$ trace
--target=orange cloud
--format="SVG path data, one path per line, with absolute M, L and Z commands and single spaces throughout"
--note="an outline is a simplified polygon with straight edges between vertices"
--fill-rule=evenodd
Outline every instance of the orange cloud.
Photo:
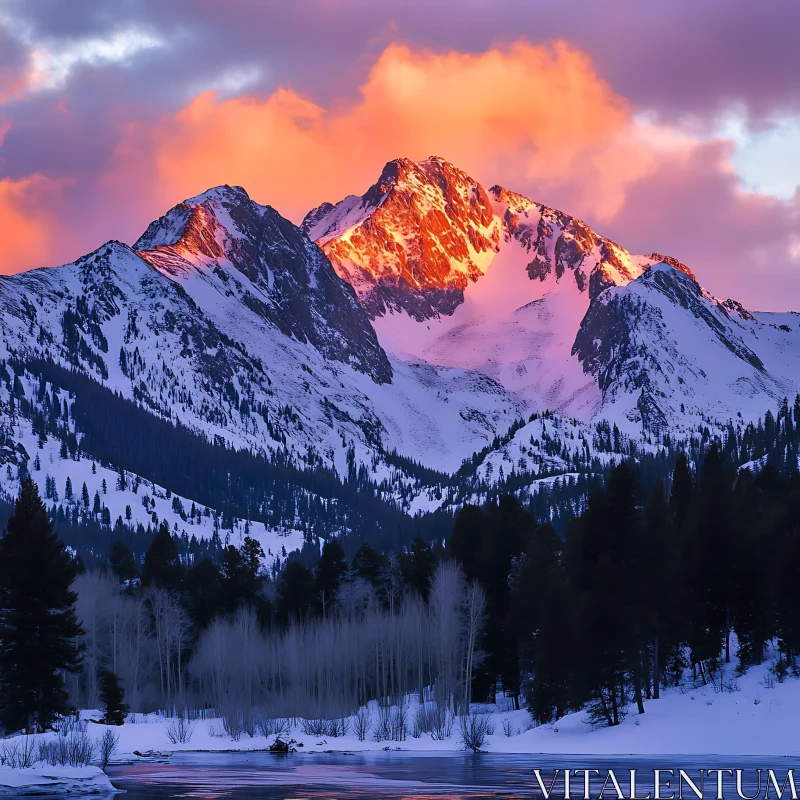
M 56 185 L 42 176 L 36 175 L 17 181 L 6 179 L 0 180 L 0 259 L 0 274 L 11 274 L 27 269 L 44 265 L 51 254 L 53 222 L 50 213 L 46 210 Z
M 258 201 L 269 203 L 296 220 L 321 200 L 336 200 L 348 192 L 366 190 L 386 160 L 400 156 L 420 159 L 432 154 L 444 156 L 485 182 L 501 181 L 519 190 L 534 187 L 545 201 L 556 187 L 569 187 L 569 196 L 587 213 L 608 217 L 623 203 L 625 186 L 653 167 L 652 146 L 631 134 L 631 108 L 598 77 L 588 57 L 562 43 L 549 46 L 521 42 L 475 55 L 419 51 L 395 44 L 386 49 L 372 68 L 356 102 L 323 107 L 284 87 L 265 97 L 246 96 L 222 100 L 213 91 L 199 95 L 178 113 L 163 119 L 152 128 L 131 127 L 120 146 L 109 185 L 140 183 L 156 186 L 160 204 L 167 205 L 219 183 L 242 184 Z
M 787 297 L 796 297 L 797 223 L 800 205 L 741 192 L 725 142 L 704 142 L 637 118 L 631 105 L 600 78 L 588 56 L 565 44 L 535 45 L 522 41 L 475 54 L 421 50 L 401 45 L 388 46 L 369 71 L 355 99 L 319 104 L 284 86 L 267 95 L 246 95 L 226 99 L 211 91 L 199 95 L 181 109 L 154 122 L 131 122 L 125 127 L 100 185 L 75 180 L 72 190 L 81 202 L 59 206 L 59 187 L 40 177 L 22 181 L 0 181 L 0 226 L 7 241 L 0 255 L 0 272 L 66 260 L 112 237 L 133 241 L 151 220 L 179 201 L 221 183 L 240 184 L 259 202 L 271 204 L 295 222 L 319 202 L 366 190 L 387 160 L 400 156 L 417 159 L 440 154 L 488 185 L 494 181 L 575 215 L 634 250 L 666 252 L 683 260 L 712 290 L 731 295 L 729 287 L 743 290 L 742 298 L 767 307 L 783 307 Z M 773 264 L 776 277 L 752 287 L 753 263 Z M 81 209 L 64 223 L 58 209 Z

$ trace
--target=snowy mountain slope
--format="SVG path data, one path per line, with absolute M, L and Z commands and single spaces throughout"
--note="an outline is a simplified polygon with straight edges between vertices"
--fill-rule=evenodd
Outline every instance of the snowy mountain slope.
M 241 536 L 246 522 L 273 557 L 285 538 L 295 546 L 313 529 L 347 533 L 350 515 L 379 518 L 387 504 L 412 514 L 483 500 L 499 487 L 531 496 L 560 475 L 575 483 L 563 497 L 571 504 L 592 476 L 625 454 L 654 453 L 666 432 L 673 443 L 703 423 L 721 431 L 729 419 L 757 417 L 800 390 L 800 314 L 752 314 L 733 301 L 721 303 L 702 289 L 686 266 L 659 254 L 633 255 L 574 218 L 496 186 L 488 190 L 442 159 L 391 162 L 367 194 L 317 208 L 303 223 L 318 245 L 273 209 L 253 202 L 240 187 L 220 186 L 179 204 L 151 224 L 133 248 L 111 241 L 72 264 L 0 278 L 0 492 L 12 497 L 23 473 L 33 473 L 45 493 L 70 477 L 93 497 L 106 478 L 101 500 L 112 522 L 132 509 L 130 525 L 168 522 L 175 533 L 208 537 L 224 517 L 230 537 Z M 234 511 L 228 472 L 201 498 L 185 481 L 180 491 L 145 458 L 136 469 L 107 447 L 93 470 L 70 405 L 74 390 L 98 398 L 98 418 L 117 408 L 113 393 L 138 405 L 135 413 L 172 422 L 204 439 L 209 459 L 220 444 L 258 454 L 260 469 L 284 469 L 280 501 L 267 501 L 271 487 L 262 483 L 256 500 L 239 491 Z M 49 362 L 86 374 L 110 391 L 56 385 Z M 132 485 L 149 486 L 147 505 L 126 486 L 112 497 L 107 483 L 121 468 L 131 472 Z M 297 503 L 316 504 L 315 528 L 303 519 Z M 333 469 L 346 492 L 322 491 Z M 409 526 L 390 513 L 377 527 Z M 608 444 L 614 422 L 623 443 Z M 253 490 L 243 467 L 238 485 Z M 155 430 L 133 415 L 132 427 Z M 76 500 L 64 513 L 84 513 Z M 383 504 L 380 510 L 362 503 L 365 497 Z M 191 505 L 205 509 L 202 515 L 186 514 Z M 129 446 L 136 432 L 123 431 Z
M 349 285 L 339 280 L 322 253 L 295 226 L 271 208 L 254 203 L 242 188 L 225 186 L 212 189 L 177 206 L 151 224 L 134 246 L 139 255 L 178 284 L 222 326 L 224 322 L 236 332 L 255 322 L 264 333 L 275 327 L 286 336 L 314 346 L 326 359 L 347 363 L 381 383 L 391 380 L 391 367 Z
M 40 494 L 49 508 L 59 505 L 70 518 L 93 519 L 110 527 L 120 524 L 130 527 L 155 528 L 164 522 L 174 535 L 186 538 L 211 539 L 216 532 L 224 542 L 240 546 L 245 535 L 255 538 L 263 548 L 267 568 L 272 569 L 285 561 L 288 553 L 303 546 L 303 531 L 291 526 L 268 526 L 259 521 L 234 519 L 230 530 L 220 530 L 220 519 L 216 509 L 205 506 L 194 498 L 178 495 L 144 477 L 131 473 L 126 474 L 125 486 L 120 484 L 119 471 L 95 462 L 92 458 L 84 454 L 71 458 L 62 457 L 59 440 L 50 437 L 41 447 L 29 421 L 17 417 L 14 432 L 17 450 L 15 459 L 0 459 L 0 489 L 10 500 L 20 491 L 19 466 L 25 463 L 25 470 L 38 485 Z M 67 479 L 72 487 L 72 496 L 67 496 Z M 87 491 L 88 504 L 84 503 L 83 485 Z M 100 503 L 99 513 L 95 513 L 95 501 Z M 7 409 L 7 402 L 0 401 Z
M 622 418 L 655 430 L 691 426 L 703 420 L 713 420 L 721 424 L 740 415 L 745 419 L 756 419 L 767 406 L 777 406 L 783 397 L 795 397 L 800 387 L 800 314 L 753 315 L 730 301 L 725 306 L 702 290 L 696 281 L 664 264 L 658 264 L 625 287 L 607 289 L 590 308 L 576 336 L 573 352 L 598 380 L 608 410 Z
M 612 419 L 632 435 L 674 429 L 687 430 L 701 422 L 724 421 L 740 413 L 752 420 L 782 397 L 793 397 L 800 389 L 798 318 L 751 314 L 733 300 L 722 303 L 703 290 L 687 266 L 662 254 L 634 255 L 577 219 L 496 185 L 487 191 L 464 173 L 437 157 L 415 164 L 402 159 L 388 163 L 378 183 L 362 197 L 350 196 L 337 205 L 324 204 L 308 214 L 303 226 L 329 256 L 339 275 L 353 283 L 385 349 L 401 358 L 464 368 L 488 375 L 541 411 L 549 409 L 583 420 Z M 441 272 L 441 253 L 457 253 L 449 272 Z
M 308 468 L 328 467 L 347 477 L 351 462 L 366 468 L 368 478 L 404 506 L 413 503 L 415 479 L 389 455 L 393 452 L 448 473 L 510 426 L 527 405 L 488 377 L 459 369 L 401 362 L 386 355 L 350 286 L 337 277 L 325 256 L 304 234 L 267 207 L 255 205 L 241 190 L 221 187 L 179 205 L 151 225 L 134 249 L 113 241 L 69 265 L 0 278 L 0 387 L 6 382 L 8 395 L 20 380 L 19 395 L 46 418 L 53 412 L 42 404 L 42 377 L 37 386 L 36 358 L 76 369 L 155 415 L 178 423 L 210 440 L 281 457 L 282 462 Z M 0 473 L 0 491 L 13 496 L 21 469 L 34 474 L 30 424 L 21 419 L 13 423 L 13 405 L 0 406 L 4 460 L 14 469 Z M 154 491 L 152 508 L 137 507 L 130 522 L 148 524 L 155 515 L 182 532 L 186 523 Z M 77 429 L 66 411 L 63 426 L 76 441 L 51 477 L 62 483 L 64 469 L 84 473 Z M 108 504 L 113 520 L 121 514 L 118 504 Z M 113 463 L 107 469 L 131 469 L 128 463 Z M 187 509 L 198 498 L 181 496 Z M 293 533 L 290 515 L 282 533 Z M 258 535 L 267 542 L 272 534 L 266 529 Z M 140 482 L 152 481 L 152 475 L 138 474 Z M 196 520 L 198 535 L 209 532 Z M 95 479 L 86 481 L 94 497 Z

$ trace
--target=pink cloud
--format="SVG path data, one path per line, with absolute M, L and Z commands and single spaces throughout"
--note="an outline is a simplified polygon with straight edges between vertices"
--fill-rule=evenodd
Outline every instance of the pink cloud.
M 605 81 L 586 52 L 564 43 L 537 45 L 522 41 L 469 53 L 454 49 L 435 51 L 409 45 L 390 44 L 373 60 L 355 96 L 321 103 L 286 85 L 268 93 L 225 98 L 203 91 L 178 110 L 150 120 L 136 116 L 121 127 L 111 161 L 95 181 L 79 180 L 83 199 L 78 226 L 55 213 L 58 191 L 32 193 L 33 183 L 6 181 L 0 203 L 20 231 L 12 256 L 2 257 L 6 271 L 65 260 L 87 251 L 111 236 L 133 241 L 149 221 L 179 201 L 219 183 L 242 184 L 257 201 L 270 204 L 297 222 L 315 204 L 365 190 L 376 178 L 384 162 L 399 155 L 419 159 L 435 153 L 449 159 L 487 185 L 496 182 L 584 218 L 597 229 L 632 250 L 665 252 L 682 259 L 715 294 L 734 296 L 755 308 L 800 307 L 796 261 L 797 205 L 741 191 L 729 162 L 729 145 L 721 141 L 704 142 L 635 122 L 636 107 Z
M 57 249 L 55 238 L 59 226 L 51 210 L 55 204 L 60 187 L 42 175 L 34 175 L 17 181 L 6 179 L 0 180 L 0 230 L 2 234 L 0 241 L 0 274 L 11 274 L 46 264 Z
M 732 296 L 752 308 L 779 310 L 800 309 L 800 259 L 796 248 L 800 231 L 800 194 L 788 202 L 742 190 L 728 160 L 731 152 L 730 142 L 715 140 L 697 145 L 686 151 L 662 156 L 654 170 L 628 186 L 624 203 L 607 226 L 610 235 L 619 237 L 630 249 L 666 252 L 689 264 L 707 289 L 723 298 Z

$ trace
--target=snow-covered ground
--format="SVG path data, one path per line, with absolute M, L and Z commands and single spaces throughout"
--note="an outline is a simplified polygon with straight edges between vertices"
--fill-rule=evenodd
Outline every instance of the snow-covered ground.
M 645 700 L 645 714 L 639 715 L 633 705 L 619 727 L 593 729 L 586 721 L 586 712 L 571 713 L 551 725 L 532 727 L 527 711 L 509 711 L 497 706 L 473 707 L 491 718 L 493 729 L 481 749 L 491 753 L 526 754 L 800 756 L 800 743 L 796 736 L 797 709 L 800 705 L 800 680 L 791 678 L 778 684 L 765 664 L 737 677 L 731 668 L 724 677 L 722 691 L 711 685 L 664 690 L 660 700 Z M 275 735 L 228 735 L 220 718 L 184 722 L 186 734 L 180 742 L 178 719 L 155 714 L 132 713 L 123 726 L 110 728 L 120 739 L 111 763 L 162 759 L 176 752 L 264 751 L 276 739 Z M 349 719 L 349 733 L 336 737 L 305 734 L 302 720 L 297 720 L 280 735 L 283 740 L 295 739 L 298 753 L 388 751 L 415 754 L 458 751 L 464 748 L 457 718 L 448 737 L 436 741 L 427 733 L 412 735 L 418 702 L 412 697 L 406 710 L 408 732 L 404 741 L 376 740 L 377 707 L 370 706 L 371 729 L 363 742 L 356 736 L 354 719 Z M 39 765 L 25 770 L 0 765 L 0 795 L 95 793 L 114 791 L 105 774 L 97 767 L 52 767 Z M 98 742 L 108 728 L 94 721 L 86 728 L 90 737 Z M 83 718 L 97 720 L 101 713 L 87 710 Z M 42 742 L 55 737 L 55 732 L 36 737 Z
M 522 753 L 624 755 L 670 754 L 691 755 L 800 755 L 800 743 L 795 735 L 800 697 L 800 680 L 791 678 L 782 683 L 775 682 L 766 663 L 737 678 L 731 669 L 723 682 L 727 690 L 718 691 L 711 685 L 663 690 L 661 700 L 645 700 L 645 715 L 638 715 L 634 704 L 621 724 L 613 728 L 591 728 L 584 712 L 571 713 L 551 725 L 532 727 L 527 711 L 508 711 L 496 706 L 477 707 L 490 713 L 495 732 L 487 737 L 483 750 L 494 753 Z M 276 737 L 245 734 L 235 740 L 225 733 L 221 718 L 188 722 L 190 735 L 184 743 L 172 742 L 177 720 L 154 714 L 131 714 L 123 727 L 112 729 L 121 736 L 115 760 L 137 759 L 136 752 L 264 750 Z M 281 737 L 302 743 L 297 752 L 350 751 L 453 751 L 463 749 L 457 718 L 448 737 L 437 741 L 428 734 L 412 735 L 418 702 L 411 698 L 407 710 L 408 733 L 404 741 L 374 740 L 378 709 L 370 707 L 372 727 L 363 743 L 355 734 L 353 719 L 348 734 L 337 737 L 304 734 L 301 720 Z M 101 736 L 105 726 L 90 725 Z M 99 712 L 84 712 L 97 718 Z
M 83 796 L 91 794 L 109 794 L 116 791 L 106 775 L 98 766 L 75 767 L 61 766 L 56 767 L 46 766 L 38 766 L 26 769 L 17 769 L 0 765 L 0 797 L 6 796 L 10 797 L 73 794 Z

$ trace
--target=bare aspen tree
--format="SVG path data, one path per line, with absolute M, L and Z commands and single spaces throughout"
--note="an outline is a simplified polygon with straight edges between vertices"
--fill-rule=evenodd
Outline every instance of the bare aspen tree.
M 477 582 L 473 580 L 467 587 L 465 596 L 466 636 L 466 647 L 464 693 L 464 700 L 465 712 L 468 712 L 471 702 L 471 691 L 474 668 L 479 665 L 481 658 L 477 647 L 480 636 L 485 626 L 487 617 L 487 606 L 485 594 Z

